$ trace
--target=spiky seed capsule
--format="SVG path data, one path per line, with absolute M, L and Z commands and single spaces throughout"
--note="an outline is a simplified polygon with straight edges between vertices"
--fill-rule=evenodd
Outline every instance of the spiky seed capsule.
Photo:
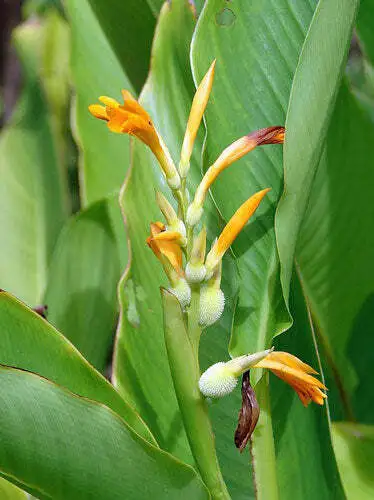
M 200 206 L 195 205 L 194 202 L 188 207 L 186 221 L 187 219 L 187 224 L 192 227 L 196 225 L 200 220 L 202 216 L 203 212 L 203 208 Z
M 225 298 L 224 294 L 221 289 L 215 287 L 211 287 L 208 285 L 202 286 L 200 297 L 200 311 L 199 324 L 202 326 L 207 326 L 211 325 L 217 321 L 221 316 L 223 312 L 225 303 Z
M 238 379 L 230 371 L 224 362 L 218 362 L 207 369 L 201 376 L 199 382 L 199 389 L 204 396 L 214 398 L 219 398 L 231 393 L 235 389 Z
M 203 281 L 205 277 L 206 271 L 206 269 L 204 265 L 199 263 L 197 264 L 193 264 L 189 261 L 186 266 L 185 272 L 187 280 L 190 283 L 199 283 Z
M 169 291 L 175 295 L 180 303 L 181 306 L 183 310 L 187 307 L 189 306 L 191 299 L 191 290 L 186 280 L 184 279 L 180 279 L 180 281 L 172 288 Z

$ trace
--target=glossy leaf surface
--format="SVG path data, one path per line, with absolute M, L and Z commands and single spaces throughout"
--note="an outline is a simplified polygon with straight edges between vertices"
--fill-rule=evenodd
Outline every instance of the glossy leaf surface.
M 62 232 L 56 247 L 50 271 L 50 276 L 44 301 L 48 308 L 48 320 L 72 342 L 88 361 L 101 371 L 105 370 L 114 331 L 117 313 L 116 294 L 117 283 L 120 276 L 120 264 L 114 231 L 111 225 L 109 209 L 110 204 L 118 203 L 117 196 L 113 198 L 96 203 L 70 220 Z
M 108 406 L 125 420 L 142 435 L 152 441 L 152 437 L 140 418 L 105 379 L 89 364 L 69 341 L 37 314 L 26 307 L 20 302 L 8 294 L 0 292 L 0 363 L 35 372 L 41 376 L 47 378 L 77 394 L 95 400 Z
M 281 264 L 281 277 L 283 290 L 286 300 L 293 267 L 295 249 L 299 230 L 306 208 L 313 180 L 321 155 L 328 126 L 333 110 L 352 35 L 353 26 L 359 1 L 345 0 L 340 2 L 338 10 L 335 3 L 328 0 L 320 0 L 305 40 L 293 81 L 286 121 L 286 138 L 284 150 L 284 168 L 285 184 L 283 194 L 278 206 L 275 225 L 277 237 L 277 242 Z M 306 95 L 310 96 L 306 102 Z
M 9 482 L 7 480 L 0 477 L 0 498 L 3 500 L 27 500 L 27 494 L 20 489 L 16 486 Z
M 119 2 L 115 0 L 108 0 L 104 3 L 100 0 L 88 0 L 113 50 L 136 91 L 140 91 L 146 79 L 148 70 L 151 51 L 151 45 L 156 22 L 156 10 L 160 7 L 159 3 L 154 0 L 127 0 L 124 2 Z
M 160 499 L 165 497 L 208 499 L 206 489 L 194 471 L 148 443 L 130 430 L 121 419 L 105 406 L 76 396 L 68 391 L 34 374 L 2 366 L 0 370 L 1 391 L 0 420 L 0 440 L 2 444 L 0 452 L 0 470 L 9 477 L 13 477 L 27 489 L 31 485 L 31 493 L 37 492 L 38 498 L 71 499 L 137 499 L 152 496 Z
M 67 0 L 66 7 L 71 29 L 71 69 L 75 92 L 74 130 L 80 153 L 80 192 L 82 203 L 85 205 L 101 199 L 114 191 L 118 190 L 123 181 L 129 162 L 129 138 L 121 134 L 108 134 L 104 122 L 96 119 L 88 112 L 88 105 L 98 102 L 98 96 L 107 95 L 120 100 L 122 88 L 132 91 L 132 87 L 91 7 L 89 0 Z
M 18 52 L 22 61 L 25 81 L 22 95 L 9 125 L 2 131 L 0 141 L 0 174 L 1 178 L 0 191 L 0 226 L 1 236 L 0 279 L 1 287 L 15 294 L 32 306 L 40 302 L 46 285 L 48 266 L 58 234 L 67 214 L 65 186 L 57 153 L 52 125 L 48 115 L 49 109 L 47 101 L 39 80 L 37 65 L 37 59 L 42 53 L 42 29 L 36 25 L 26 25 L 17 29 L 15 40 Z
M 372 426 L 343 422 L 333 423 L 332 431 L 335 449 L 342 480 L 347 498 L 358 498 L 361 500 L 368 500 L 372 498 L 374 493 L 374 483 L 372 473 L 372 465 L 374 458 L 374 430 Z

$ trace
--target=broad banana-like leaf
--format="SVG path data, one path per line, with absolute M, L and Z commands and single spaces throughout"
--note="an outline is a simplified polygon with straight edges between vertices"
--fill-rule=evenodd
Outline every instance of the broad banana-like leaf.
M 17 28 L 15 35 L 15 42 L 24 69 L 24 86 L 22 94 L 10 123 L 1 133 L 0 144 L 0 237 L 1 241 L 0 260 L 0 286 L 15 294 L 32 306 L 40 303 L 46 284 L 50 259 L 60 230 L 67 214 L 65 183 L 58 157 L 52 125 L 49 116 L 49 106 L 42 89 L 37 71 L 38 58 L 41 54 L 42 28 L 34 23 Z
M 70 96 L 69 60 L 70 40 L 70 33 L 68 23 L 55 9 L 52 9 L 43 17 L 41 34 L 42 38 L 43 49 L 38 59 L 39 71 L 41 79 L 41 83 L 49 106 L 49 114 L 55 137 L 56 148 L 60 163 L 63 168 L 63 176 L 67 176 L 66 170 L 68 151 L 68 143 L 71 138 L 69 133 L 67 133 L 68 123 L 68 111 Z
M 210 62 L 217 57 L 216 77 L 206 115 L 207 136 L 204 159 L 204 169 L 214 162 L 223 148 L 238 138 L 256 129 L 276 125 L 284 125 L 291 84 L 304 38 L 312 18 L 315 2 L 295 1 L 291 7 L 285 0 L 275 4 L 270 1 L 248 3 L 244 0 L 229 4 L 223 0 L 208 0 L 200 17 L 192 44 L 192 66 L 196 83 L 200 81 Z M 223 172 L 215 182 L 211 191 L 223 219 L 228 220 L 241 203 L 256 191 L 268 187 L 272 189 L 261 205 L 254 220 L 242 233 L 233 246 L 241 279 L 230 349 L 232 356 L 261 349 L 270 343 L 274 334 L 283 330 L 289 323 L 281 292 L 279 277 L 279 267 L 273 222 L 276 205 L 282 186 L 282 148 L 278 146 L 264 146 L 250 153 Z
M 100 0 L 88 0 L 95 14 L 113 51 L 136 91 L 140 92 L 146 79 L 149 66 L 152 39 L 156 23 L 157 14 L 157 10 L 160 6 L 160 2 L 153 0 L 127 0 L 123 3 L 116 0 L 108 0 L 104 3 Z
M 109 382 L 87 362 L 71 343 L 41 317 L 14 298 L 5 292 L 0 292 L 0 363 L 35 372 L 41 376 L 49 379 L 54 382 L 83 397 L 95 400 L 108 406 L 121 417 L 137 432 L 148 440 L 154 442 L 152 435 L 140 417 L 133 409 L 117 392 Z
M 194 36 L 192 48 L 192 62 L 196 83 L 200 81 L 210 60 L 217 56 L 216 78 L 210 103 L 206 112 L 207 135 L 204 162 L 205 169 L 215 160 L 222 148 L 237 138 L 253 130 L 267 126 L 284 124 L 293 76 L 308 28 L 312 20 L 314 3 L 294 2 L 292 6 L 285 2 L 253 4 L 249 6 L 245 1 L 232 4 L 217 0 L 211 0 L 206 3 Z M 224 172 L 213 185 L 212 194 L 221 213 L 227 220 L 240 203 L 257 190 L 272 186 L 273 199 L 255 217 L 232 246 L 241 277 L 240 290 L 233 320 L 230 353 L 235 356 L 271 346 L 273 336 L 288 326 L 279 279 L 279 266 L 273 222 L 276 203 L 282 189 L 282 159 L 280 146 L 266 146 L 251 153 Z M 289 478 L 285 471 L 295 453 L 302 453 L 303 447 L 312 449 L 319 438 L 318 428 L 323 428 L 326 436 L 323 452 L 326 456 L 331 476 L 334 480 L 338 497 L 341 493 L 329 432 L 326 412 L 318 408 L 305 410 L 298 401 L 294 400 L 295 409 L 285 416 L 286 402 L 274 405 L 274 393 L 268 394 L 267 380 L 263 378 L 256 388 L 261 409 L 260 419 L 254 435 L 252 450 L 255 478 L 255 487 L 259 498 L 287 498 Z M 321 491 L 329 492 L 329 478 L 320 476 L 320 470 L 316 467 L 304 475 L 297 475 L 297 490 L 308 498 L 313 498 L 313 487 L 308 486 L 321 482 Z M 278 426 L 294 428 L 302 417 L 305 426 L 303 439 L 295 440 L 293 451 L 278 430 Z M 294 328 L 290 335 L 310 336 L 310 331 L 307 323 Z M 306 361 L 313 364 L 314 355 L 313 348 L 306 351 Z M 285 350 L 293 352 L 286 335 L 283 341 Z
M 357 17 L 357 27 L 360 44 L 363 48 L 365 54 L 373 65 L 374 62 L 374 37 L 373 30 L 371 29 L 374 12 L 374 4 L 372 0 L 361 0 L 359 9 Z
M 348 499 L 352 499 L 369 500 L 373 498 L 374 492 L 374 484 L 372 472 L 372 466 L 374 458 L 374 430 L 373 426 L 344 422 L 338 422 L 333 424 L 332 431 L 334 446 L 345 492 Z
M 127 137 L 114 134 L 105 133 L 104 124 L 92 117 L 88 110 L 89 105 L 98 102 L 98 96 L 107 95 L 121 100 L 121 88 L 133 89 L 102 28 L 91 7 L 89 0 L 67 0 L 65 3 L 71 31 L 71 70 L 75 93 L 75 104 L 73 114 L 73 129 L 80 153 L 79 167 L 80 189 L 81 200 L 84 205 L 101 199 L 118 190 L 122 183 L 129 163 L 129 141 Z M 116 15 L 120 18 L 118 11 Z
M 292 388 L 270 373 L 270 401 L 276 463 L 275 469 L 278 494 L 280 499 L 296 498 L 313 500 L 318 487 L 318 496 L 327 500 L 332 498 L 341 500 L 345 498 L 338 469 L 331 439 L 328 403 L 323 408 L 313 403 L 305 408 Z M 295 275 L 291 284 L 290 309 L 294 322 L 292 328 L 286 333 L 273 340 L 277 350 L 290 352 L 307 362 L 322 374 L 322 382 L 324 380 L 320 358 L 316 342 L 316 337 L 309 309 L 305 307 L 305 298 L 299 281 Z M 262 446 L 262 432 L 267 430 L 261 428 L 261 416 L 252 449 L 254 456 L 254 467 L 256 483 L 260 489 L 259 497 L 270 498 L 267 494 L 271 477 L 271 463 L 268 462 L 269 469 L 261 466 L 269 458 Z M 257 477 L 256 468 L 266 475 Z M 311 460 L 311 456 L 317 459 Z
M 373 416 L 368 402 L 374 397 L 372 384 L 368 383 L 366 370 L 373 364 L 373 334 L 374 314 L 373 309 L 374 267 L 370 250 L 374 244 L 374 234 L 366 229 L 371 226 L 374 216 L 374 209 L 368 201 L 374 188 L 374 172 L 370 165 L 371 145 L 374 140 L 374 128 L 370 119 L 365 113 L 344 84 L 339 93 L 326 140 L 325 152 L 318 168 L 310 195 L 309 204 L 300 233 L 296 254 L 299 272 L 313 315 L 316 329 L 332 369 L 329 384 L 333 389 L 335 377 L 339 397 L 330 398 L 334 403 L 332 410 L 333 418 L 354 418 L 367 423 L 373 422 Z
M 286 121 L 286 136 L 284 152 L 284 173 L 285 179 L 284 192 L 279 202 L 275 224 L 281 267 L 281 276 L 283 291 L 287 301 L 288 288 L 292 273 L 296 244 L 300 226 L 304 215 L 314 177 L 321 155 L 328 126 L 333 110 L 351 39 L 358 1 L 346 0 L 339 2 L 339 9 L 334 1 L 320 0 L 318 4 L 303 47 L 293 81 Z M 307 94 L 308 100 L 304 101 Z
M 90 363 L 103 372 L 106 367 L 115 327 L 115 323 L 117 315 L 116 290 L 120 274 L 120 263 L 114 228 L 111 224 L 110 205 L 118 205 L 118 196 L 95 203 L 68 221 L 62 231 L 55 250 L 50 270 L 50 275 L 44 302 L 48 307 L 48 320 L 71 341 Z
M 5 479 L 0 477 L 0 498 L 3 500 L 27 500 L 27 494 L 19 488 Z
M 153 498 L 209 499 L 209 495 L 201 480 L 192 468 L 178 461 L 165 452 L 150 444 L 131 430 L 121 419 L 106 406 L 80 397 L 35 374 L 17 369 L 1 366 L 0 371 L 1 399 L 0 412 L 0 469 L 5 476 L 23 486 L 28 491 L 42 500 L 52 498 L 58 500 L 84 500 L 94 498 L 102 500 Z

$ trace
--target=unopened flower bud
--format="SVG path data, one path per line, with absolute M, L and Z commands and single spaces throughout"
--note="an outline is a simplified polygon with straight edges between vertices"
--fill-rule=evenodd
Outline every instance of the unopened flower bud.
M 159 208 L 165 218 L 168 225 L 174 224 L 178 219 L 177 213 L 176 212 L 171 204 L 167 199 L 161 192 L 157 191 L 156 192 L 156 201 Z
M 205 109 L 207 105 L 213 82 L 214 76 L 215 61 L 214 60 L 208 71 L 202 80 L 195 94 L 190 113 L 181 152 L 181 159 L 179 167 L 179 171 L 182 178 L 186 177 L 190 167 L 190 158 L 195 140 Z
M 179 175 L 180 174 L 176 173 L 175 174 L 169 177 L 166 177 L 167 182 L 169 186 L 172 190 L 176 190 L 180 188 L 181 184 L 181 180 Z
M 199 382 L 199 386 L 200 390 L 204 396 L 212 398 L 220 398 L 232 392 L 236 386 L 240 376 L 254 365 L 271 353 L 274 348 L 249 355 L 246 355 L 235 358 L 225 363 L 223 362 L 219 362 L 209 367 L 201 376 Z
M 191 227 L 197 225 L 201 218 L 203 213 L 203 207 L 192 202 L 192 204 L 188 207 L 186 221 L 187 219 L 187 224 Z
M 191 283 L 199 283 L 203 281 L 205 277 L 206 273 L 205 265 L 204 264 L 206 248 L 206 229 L 204 226 L 196 238 L 194 238 L 190 259 L 186 266 L 186 270 L 185 271 L 187 280 Z

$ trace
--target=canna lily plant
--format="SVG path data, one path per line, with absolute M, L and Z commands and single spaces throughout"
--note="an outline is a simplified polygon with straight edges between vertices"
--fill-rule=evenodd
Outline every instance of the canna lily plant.
M 243 451 L 255 428 L 261 409 L 261 398 L 258 402 L 250 381 L 249 370 L 269 370 L 293 388 L 305 407 L 312 401 L 322 406 L 326 397 L 326 386 L 315 377 L 317 371 L 290 353 L 277 351 L 272 348 L 259 352 L 245 353 L 226 362 L 218 361 L 201 374 L 198 360 L 200 340 L 205 329 L 219 320 L 225 308 L 225 296 L 221 288 L 221 281 L 225 268 L 222 262 L 224 255 L 254 214 L 271 187 L 267 186 L 251 196 L 236 211 L 207 251 L 207 232 L 204 222 L 204 205 L 210 188 L 220 173 L 257 147 L 270 144 L 283 144 L 285 135 L 284 126 L 272 126 L 251 132 L 227 146 L 206 172 L 194 193 L 188 192 L 187 183 L 193 146 L 208 102 L 214 79 L 215 65 L 214 60 L 198 87 L 193 100 L 184 137 L 178 167 L 174 162 L 166 145 L 148 113 L 126 90 L 122 90 L 123 104 L 105 95 L 99 98 L 100 104 L 93 104 L 88 107 L 93 116 L 106 122 L 110 131 L 134 136 L 148 146 L 157 159 L 170 191 L 171 197 L 157 191 L 155 200 L 165 220 L 150 222 L 150 233 L 146 242 L 162 267 L 169 282 L 169 288 L 161 290 L 164 315 L 165 340 L 174 387 L 190 447 L 198 470 L 213 499 L 230 498 L 216 457 L 214 438 L 208 414 L 208 400 L 226 396 L 233 391 L 242 376 L 242 405 L 234 441 L 236 446 Z
M 203 0 L 177 0 L 109 1 L 94 0 L 28 1 L 23 13 L 27 20 L 11 32 L 23 71 L 19 98 L 13 110 L 14 78 L 2 80 L 0 147 L 0 499 L 77 500 L 211 500 L 313 500 L 317 498 L 340 500 L 373 499 L 372 462 L 374 436 L 370 372 L 373 362 L 374 213 L 371 201 L 374 184 L 371 145 L 374 141 L 372 85 L 373 61 L 370 3 L 353 0 L 298 0 L 279 2 Z M 13 52 L 2 73 L 13 75 Z M 4 27 L 11 9 L 4 9 Z M 349 50 L 354 29 L 354 50 Z

